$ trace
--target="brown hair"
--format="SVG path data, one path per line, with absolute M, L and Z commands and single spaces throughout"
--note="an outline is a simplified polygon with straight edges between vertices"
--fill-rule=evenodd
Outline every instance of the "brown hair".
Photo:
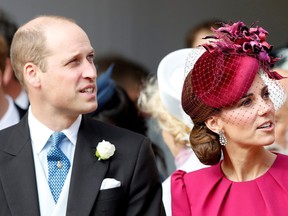
M 4 38 L 5 37 L 0 36 L 0 72 L 2 72 L 3 73 L 5 69 L 6 63 L 6 59 L 8 56 L 8 47 L 6 42 Z
M 211 36 L 213 33 L 210 27 L 217 29 L 222 25 L 220 23 L 224 22 L 223 21 L 216 19 L 210 19 L 212 20 L 207 20 L 200 23 L 188 31 L 186 35 L 185 42 L 185 47 L 187 48 L 191 48 L 195 41 L 196 37 L 198 34 L 200 32 L 204 30 L 211 31 Z
M 219 142 L 219 135 L 213 132 L 203 123 L 204 124 L 195 124 L 190 134 L 190 143 L 194 152 L 198 158 L 201 162 L 202 163 L 206 165 L 213 165 L 218 163 L 221 157 L 221 146 Z
M 192 89 L 191 79 L 186 79 L 184 83 L 189 82 L 189 84 L 185 85 L 185 90 L 182 91 L 182 106 L 187 114 L 189 115 L 193 122 L 194 126 L 190 133 L 190 143 L 194 152 L 198 158 L 203 164 L 208 165 L 213 165 L 218 163 L 221 157 L 221 145 L 219 141 L 219 135 L 210 130 L 205 124 L 206 120 L 213 115 L 220 114 L 221 110 L 217 108 L 213 108 L 204 104 L 197 96 L 195 92 Z M 192 97 L 195 103 L 191 104 L 189 101 Z
M 190 115 L 191 118 L 194 124 L 194 126 L 190 134 L 190 143 L 194 152 L 198 158 L 203 164 L 208 165 L 213 165 L 218 163 L 221 157 L 221 145 L 219 141 L 219 135 L 210 130 L 205 124 L 206 120 L 213 115 L 216 115 L 220 113 L 220 109 L 210 107 L 205 105 L 200 99 L 195 108 L 194 106 L 194 110 L 201 110 L 201 115 Z

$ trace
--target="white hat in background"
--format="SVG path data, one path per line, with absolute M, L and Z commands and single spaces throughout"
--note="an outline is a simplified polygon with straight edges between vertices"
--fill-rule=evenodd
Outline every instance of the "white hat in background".
M 195 50 L 199 52 L 199 48 L 185 48 L 187 49 L 182 49 L 174 51 L 165 56 L 161 61 L 158 67 L 157 73 L 157 77 L 160 95 L 161 100 L 164 106 L 170 114 L 187 125 L 187 126 L 191 128 L 193 127 L 193 123 L 189 116 L 185 113 L 181 105 L 181 101 L 182 89 L 185 77 L 193 66 L 194 65 L 187 65 L 186 61 L 189 54 Z M 200 53 L 202 54 L 206 49 L 201 49 Z

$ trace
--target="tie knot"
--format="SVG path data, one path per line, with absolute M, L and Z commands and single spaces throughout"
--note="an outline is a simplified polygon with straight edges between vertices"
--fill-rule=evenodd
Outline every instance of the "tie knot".
M 52 146 L 54 146 L 58 147 L 59 145 L 65 137 L 65 134 L 62 132 L 55 132 L 51 135 L 52 137 Z

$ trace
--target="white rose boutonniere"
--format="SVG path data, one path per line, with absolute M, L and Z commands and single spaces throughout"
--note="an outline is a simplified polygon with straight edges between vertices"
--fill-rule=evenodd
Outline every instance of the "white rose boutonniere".
M 109 142 L 104 140 L 101 142 L 99 142 L 96 148 L 95 156 L 99 159 L 97 160 L 104 160 L 108 159 L 112 156 L 114 155 L 115 150 L 115 146 Z

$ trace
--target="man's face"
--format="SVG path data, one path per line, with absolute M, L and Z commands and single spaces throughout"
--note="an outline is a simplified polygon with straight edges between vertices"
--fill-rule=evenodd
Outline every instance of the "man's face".
M 68 23 L 58 24 L 50 28 L 47 33 L 47 47 L 51 54 L 45 59 L 46 71 L 40 73 L 41 81 L 41 88 L 43 99 L 43 106 L 56 112 L 61 113 L 65 113 L 65 115 L 77 115 L 90 112 L 96 109 L 97 105 L 96 96 L 96 69 L 93 62 L 94 51 L 87 36 L 84 31 L 74 24 Z

